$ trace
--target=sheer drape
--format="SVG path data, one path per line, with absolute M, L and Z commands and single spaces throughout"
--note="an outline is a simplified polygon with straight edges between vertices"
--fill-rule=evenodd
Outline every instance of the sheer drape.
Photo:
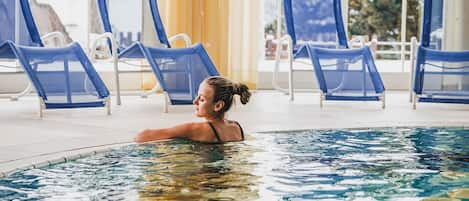
M 199 42 L 203 44 L 220 73 L 234 80 L 248 84 L 251 88 L 255 88 L 257 80 L 257 65 L 259 57 L 259 48 L 261 47 L 262 25 L 263 14 L 262 10 L 262 1 L 258 0 L 160 0 L 159 3 L 160 10 L 166 29 L 168 36 L 183 32 L 187 33 L 191 38 L 193 43 Z M 176 44 L 176 47 L 181 47 L 181 44 Z

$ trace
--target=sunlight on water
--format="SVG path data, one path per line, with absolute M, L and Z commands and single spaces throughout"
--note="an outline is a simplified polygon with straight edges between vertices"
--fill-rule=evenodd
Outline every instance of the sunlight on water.
M 0 180 L 0 200 L 34 200 L 38 199 L 55 200 L 259 200 L 463 200 L 469 200 L 469 130 L 449 128 L 451 129 L 394 129 L 360 130 L 302 131 L 251 134 L 246 142 L 221 145 L 203 144 L 179 140 L 143 145 L 132 145 L 115 149 L 107 153 L 53 166 L 19 172 Z

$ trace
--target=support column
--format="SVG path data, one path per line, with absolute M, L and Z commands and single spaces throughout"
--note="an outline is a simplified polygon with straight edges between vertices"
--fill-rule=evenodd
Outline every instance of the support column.
M 469 9 L 469 1 L 465 0 L 452 0 L 450 1 L 445 1 L 444 5 L 443 14 L 444 18 L 443 23 L 443 49 L 446 50 L 456 51 L 465 50 L 469 50 L 469 40 L 466 39 L 469 34 L 469 12 L 467 12 Z

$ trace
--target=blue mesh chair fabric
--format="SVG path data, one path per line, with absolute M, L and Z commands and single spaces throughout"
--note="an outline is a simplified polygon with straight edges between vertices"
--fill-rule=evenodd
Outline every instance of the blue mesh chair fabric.
M 418 96 L 418 102 L 424 102 L 457 103 L 469 103 L 469 51 L 446 51 L 434 50 L 420 46 L 418 50 L 414 82 L 414 91 Z
M 0 58 L 3 59 L 15 59 L 16 57 L 13 52 L 11 48 L 11 42 L 8 41 L 14 41 L 15 39 L 15 15 L 14 11 L 15 9 L 15 5 L 14 1 L 6 0 L 0 0 L 0 27 L 1 25 L 2 29 L 0 32 Z
M 198 89 L 201 82 L 206 78 L 210 76 L 219 76 L 218 72 L 209 57 L 207 53 L 200 43 L 189 48 L 174 49 L 162 48 L 147 48 L 145 55 L 149 61 L 164 91 L 168 93 L 172 104 L 191 104 L 197 95 Z
M 169 48 L 157 48 L 145 47 L 140 43 L 136 43 L 134 48 L 139 48 L 144 54 L 157 78 L 163 90 L 168 93 L 171 104 L 175 105 L 186 104 L 191 104 L 197 95 L 198 89 L 201 82 L 206 78 L 210 76 L 218 76 L 219 74 L 202 45 L 198 44 L 188 48 L 177 48 L 173 49 Z
M 35 46 L 35 45 L 30 38 L 27 29 L 25 21 L 23 15 L 16 16 L 15 9 L 16 11 L 16 5 L 17 1 L 5 0 L 0 0 L 0 28 L 1 26 L 0 35 L 0 59 L 16 59 L 16 57 L 12 50 L 12 46 L 13 42 L 18 44 L 31 46 Z M 17 33 L 19 38 L 16 38 L 16 34 L 17 28 L 15 24 L 17 20 L 16 17 L 19 17 L 19 33 Z M 21 10 L 18 11 L 22 12 Z
M 109 92 L 81 47 L 78 43 L 73 43 L 68 46 L 63 48 L 51 48 L 35 47 L 17 46 L 14 50 L 20 62 L 26 71 L 38 94 L 43 100 L 46 108 L 66 108 L 89 107 L 100 107 L 105 106 L 106 99 L 109 95 Z
M 12 49 L 12 43 L 15 39 L 15 2 L 8 0 L 0 0 L 0 25 L 2 28 L 0 32 L 0 59 L 17 59 Z
M 284 9 L 286 26 L 288 34 L 291 36 L 293 43 L 293 53 L 295 58 L 308 57 L 305 47 L 305 45 L 312 45 L 325 48 L 348 48 L 347 39 L 342 18 L 342 14 L 340 0 L 325 0 L 321 1 L 313 0 L 284 0 Z
M 41 39 L 41 36 L 35 22 L 29 3 L 29 0 L 19 0 L 21 8 L 22 16 L 23 17 L 25 21 L 25 25 L 29 34 L 30 41 L 31 41 L 29 46 L 33 46 L 44 47 L 44 45 Z
M 0 43 L 0 59 L 16 59 L 16 55 L 15 55 L 13 50 L 14 46 L 12 45 L 15 43 L 11 42 L 13 41 L 7 40 Z
M 164 26 L 162 21 L 160 15 L 158 7 L 157 0 L 149 0 L 152 17 L 154 24 L 154 25 L 160 44 L 164 44 L 165 45 L 169 48 L 171 48 L 171 44 L 170 44 L 166 34 Z
M 421 43 L 418 48 L 417 59 L 415 65 L 413 90 L 416 95 L 414 98 L 414 108 L 416 101 L 423 102 L 452 103 L 469 103 L 469 51 L 450 51 L 442 50 L 442 38 L 443 8 L 444 0 L 425 0 L 423 9 L 422 32 Z
M 318 84 L 326 100 L 336 100 L 379 101 L 383 95 L 384 89 L 383 83 L 374 63 L 374 60 L 368 47 L 357 49 L 349 49 L 342 16 L 340 0 L 327 0 L 323 1 L 311 0 L 284 0 L 284 9 L 286 20 L 287 30 L 292 39 L 293 45 L 293 56 L 295 59 L 305 57 L 309 57 L 312 61 Z
M 27 29 L 29 39 L 24 41 L 30 46 L 24 46 L 15 44 L 11 41 L 7 41 L 0 44 L 0 52 L 6 55 L 14 54 L 23 67 L 38 95 L 42 100 L 46 109 L 55 108 L 101 107 L 106 105 L 108 100 L 109 92 L 86 55 L 81 46 L 77 43 L 73 43 L 66 47 L 62 48 L 48 48 L 44 47 L 31 11 L 28 0 L 19 0 L 21 10 L 22 18 L 21 26 Z
M 15 1 L 7 0 L 0 0 L 0 22 L 2 29 L 0 32 L 0 41 L 4 41 L 9 40 L 14 41 L 15 39 Z
M 423 13 L 422 25 L 421 40 L 421 45 L 424 47 L 433 49 L 438 50 L 442 49 L 443 25 L 443 8 L 444 0 L 424 0 Z
M 313 63 L 314 69 L 319 86 L 324 95 L 326 100 L 349 100 L 372 101 L 378 101 L 385 89 L 384 88 L 383 83 L 374 63 L 371 53 L 368 47 L 364 47 L 359 49 L 348 50 L 330 49 L 320 48 L 308 46 L 309 53 Z

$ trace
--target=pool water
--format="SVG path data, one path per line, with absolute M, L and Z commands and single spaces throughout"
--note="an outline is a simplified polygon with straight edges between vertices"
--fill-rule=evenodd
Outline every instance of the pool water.
M 184 140 L 176 140 L 143 145 L 130 145 L 115 149 L 105 153 L 47 167 L 22 171 L 0 179 L 0 200 L 185 200 L 469 200 L 469 130 L 458 128 L 385 128 L 381 129 L 302 131 L 263 133 L 251 134 L 245 142 L 220 145 L 196 143 Z

